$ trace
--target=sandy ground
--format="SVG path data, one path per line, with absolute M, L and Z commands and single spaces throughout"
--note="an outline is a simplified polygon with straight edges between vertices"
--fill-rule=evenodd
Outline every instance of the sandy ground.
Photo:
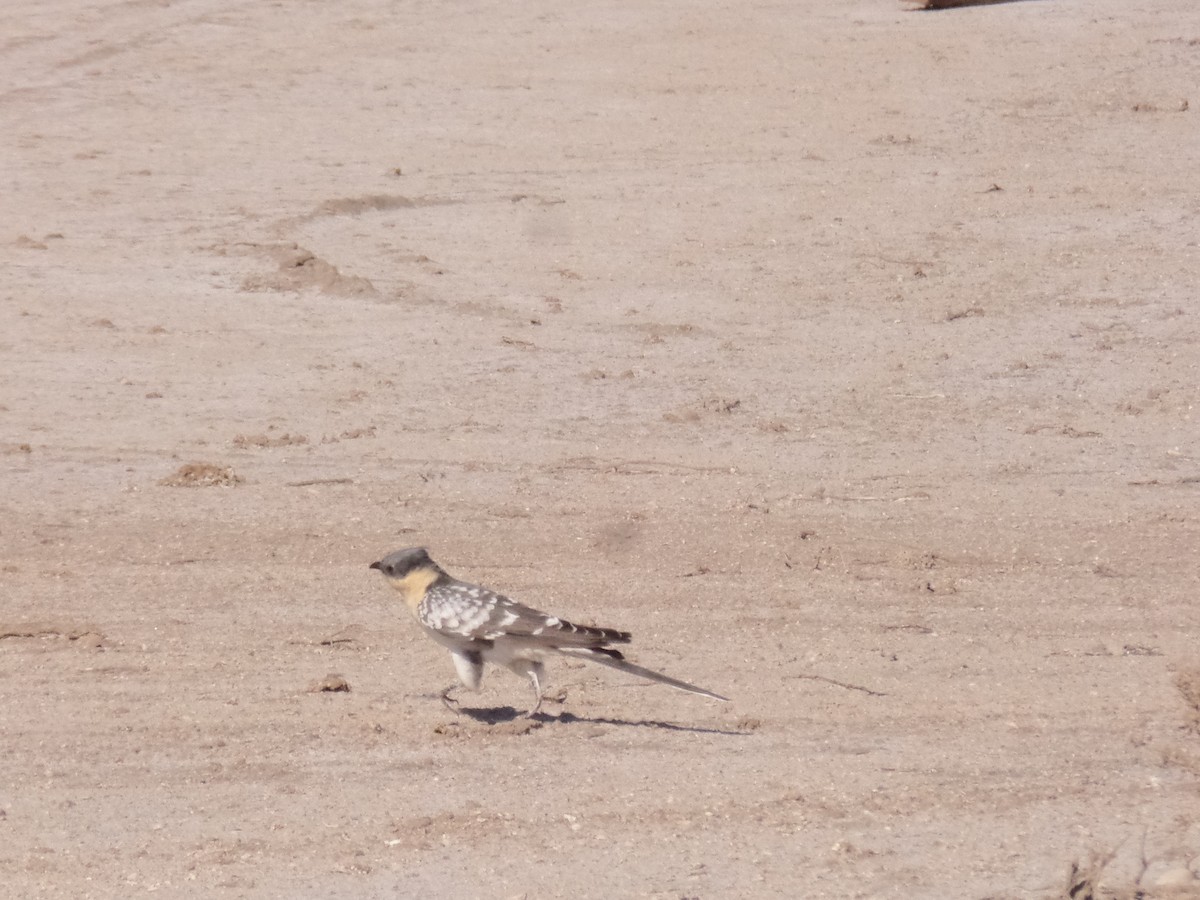
M 1195 896 L 1200 869 L 1200 326 L 1200 90 L 1200 24 L 1193 0 L 1045 0 L 921 14 L 893 2 L 456 3 L 13 0 L 0 9 L 0 267 L 0 719 L 0 895 L 26 897 L 1049 897 L 1065 890 L 1070 864 L 1113 856 L 1075 895 Z M 525 726 L 526 685 L 498 670 L 458 718 L 435 699 L 453 675 L 447 654 L 418 633 L 368 562 L 418 543 L 454 573 L 567 617 L 635 632 L 634 659 L 732 696 L 727 706 L 582 664 L 553 664 L 547 714 Z M 350 692 L 309 690 L 335 672 Z

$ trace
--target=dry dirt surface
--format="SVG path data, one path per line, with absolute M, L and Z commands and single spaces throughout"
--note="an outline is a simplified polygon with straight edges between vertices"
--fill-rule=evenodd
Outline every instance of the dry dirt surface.
M 1194 0 L 1043 0 L 920 13 L 891 0 L 643 3 L 10 0 L 0 8 L 0 361 L 0 895 L 17 898 L 772 897 L 1196 897 L 1200 875 L 1200 22 Z M 458 717 L 436 699 L 454 675 L 447 653 L 420 634 L 369 562 L 419 544 L 453 573 L 576 621 L 632 630 L 634 660 L 733 697 L 727 705 L 572 661 L 551 662 L 548 706 L 527 723 L 527 685 L 495 670 Z

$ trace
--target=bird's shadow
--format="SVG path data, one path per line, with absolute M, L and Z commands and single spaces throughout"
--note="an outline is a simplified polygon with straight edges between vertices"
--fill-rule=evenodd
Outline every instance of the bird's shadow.
M 748 730 L 692 726 L 658 720 L 629 720 L 616 718 L 579 716 L 565 711 L 555 715 L 539 711 L 527 720 L 542 725 L 560 725 L 591 724 L 659 729 L 658 730 L 729 736 L 749 736 L 752 732 Z M 496 725 L 525 720 L 525 712 L 510 706 L 488 708 L 457 707 L 457 713 L 472 720 L 490 725 Z

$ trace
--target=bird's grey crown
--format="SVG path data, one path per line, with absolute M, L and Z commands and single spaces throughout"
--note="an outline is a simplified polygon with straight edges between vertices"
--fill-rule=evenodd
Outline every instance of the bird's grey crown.
M 433 562 L 426 549 L 422 547 L 416 547 L 399 550 L 389 554 L 382 559 L 371 564 L 370 568 L 377 569 L 390 578 L 402 578 L 409 573 L 420 568 L 433 568 L 440 572 L 440 568 Z

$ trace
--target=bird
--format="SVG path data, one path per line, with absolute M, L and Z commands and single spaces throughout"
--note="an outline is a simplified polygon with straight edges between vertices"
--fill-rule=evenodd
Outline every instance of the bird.
M 685 691 L 725 702 L 730 698 L 632 663 L 609 644 L 630 644 L 631 633 L 615 629 L 578 625 L 520 603 L 487 588 L 456 579 L 435 563 L 424 546 L 398 550 L 371 564 L 402 597 L 407 607 L 428 636 L 449 650 L 461 685 L 473 692 L 480 687 L 485 661 L 496 664 L 529 679 L 535 700 L 525 717 L 536 716 L 543 701 L 544 659 L 553 655 L 581 659 Z M 440 694 L 447 708 L 458 712 L 450 695 L 460 686 L 454 683 Z

